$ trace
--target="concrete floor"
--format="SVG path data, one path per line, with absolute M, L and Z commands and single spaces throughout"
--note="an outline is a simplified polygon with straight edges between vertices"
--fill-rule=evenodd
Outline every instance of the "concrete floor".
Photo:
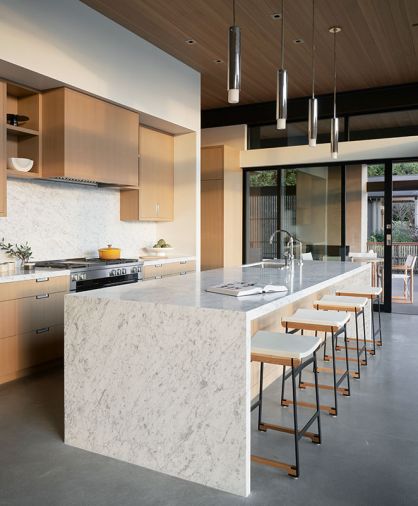
M 290 479 L 283 472 L 264 466 L 252 465 L 252 495 L 246 499 L 240 498 L 63 445 L 63 376 L 61 370 L 56 370 L 0 387 L 0 505 L 15 506 L 94 506 L 167 505 L 171 506 L 270 505 L 315 505 L 396 506 L 417 504 L 418 498 L 418 343 L 418 316 L 384 315 L 384 346 L 362 371 L 361 381 L 352 381 L 352 397 L 340 399 L 338 418 L 322 415 L 323 444 L 318 446 L 306 441 L 301 442 L 301 477 L 297 480 Z M 259 433 L 255 430 L 256 413 L 253 413 L 253 448 L 258 452 L 286 460 L 292 456 L 292 436 L 273 432 Z M 265 409 L 267 419 L 272 422 L 291 417 L 291 409 L 279 409 L 278 393 L 279 385 L 273 384 L 267 391 Z M 304 391 L 300 397 L 313 395 Z

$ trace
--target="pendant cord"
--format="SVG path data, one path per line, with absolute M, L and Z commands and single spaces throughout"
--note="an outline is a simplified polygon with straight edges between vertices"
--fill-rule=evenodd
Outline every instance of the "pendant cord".
M 282 0 L 281 7 L 281 32 L 281 68 L 283 71 L 284 67 L 284 0 Z
M 336 92 L 337 78 L 337 74 L 336 55 L 336 49 L 337 51 L 336 42 L 336 31 L 334 31 L 334 77 L 334 118 L 336 118 Z
M 235 26 L 235 18 L 236 20 L 235 13 L 235 0 L 233 0 L 233 26 Z
M 315 36 L 315 0 L 312 0 L 312 97 L 314 100 L 315 94 L 315 59 L 316 55 Z

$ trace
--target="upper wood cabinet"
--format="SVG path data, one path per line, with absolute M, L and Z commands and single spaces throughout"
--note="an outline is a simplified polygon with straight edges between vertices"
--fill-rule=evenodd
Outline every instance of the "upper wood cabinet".
M 140 162 L 139 177 L 139 189 L 121 191 L 121 220 L 128 221 L 172 221 L 174 213 L 174 136 L 146 127 L 140 126 L 139 131 Z
M 43 177 L 65 177 L 118 185 L 138 186 L 138 131 L 139 117 L 137 113 L 76 91 L 64 87 L 43 93 Z

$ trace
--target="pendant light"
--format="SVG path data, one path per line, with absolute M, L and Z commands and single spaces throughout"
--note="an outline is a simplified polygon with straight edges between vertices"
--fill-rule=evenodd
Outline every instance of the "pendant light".
M 318 102 L 315 96 L 315 58 L 316 54 L 315 39 L 315 0 L 312 0 L 312 66 L 312 96 L 309 100 L 309 111 L 308 128 L 308 132 L 309 146 L 315 147 L 317 143 L 318 115 Z
M 288 82 L 288 77 L 287 70 L 284 69 L 284 0 L 282 0 L 281 9 L 281 64 L 280 68 L 277 72 L 277 88 L 276 111 L 277 129 L 282 130 L 286 128 L 287 112 L 287 104 Z
M 338 147 L 339 125 L 339 120 L 336 113 L 336 97 L 337 77 L 337 73 L 336 60 L 337 54 L 336 37 L 337 33 L 341 32 L 341 27 L 336 26 L 329 28 L 329 32 L 333 34 L 333 56 L 334 78 L 333 105 L 333 117 L 331 121 L 331 155 L 332 159 L 338 159 Z
M 241 76 L 241 45 L 240 28 L 235 23 L 235 0 L 233 0 L 233 26 L 230 26 L 228 36 L 228 103 L 238 103 L 239 101 L 240 84 Z

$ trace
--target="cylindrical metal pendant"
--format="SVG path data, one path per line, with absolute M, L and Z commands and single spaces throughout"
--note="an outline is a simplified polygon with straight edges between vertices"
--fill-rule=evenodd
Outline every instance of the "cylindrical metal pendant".
M 281 130 L 286 128 L 287 112 L 287 106 L 288 84 L 288 77 L 287 70 L 283 69 L 279 69 L 277 72 L 277 90 L 276 109 L 277 129 Z
M 229 28 L 228 45 L 228 55 L 229 59 L 228 64 L 228 103 L 239 103 L 239 96 L 241 76 L 241 55 L 240 32 L 240 28 L 237 26 L 232 26 Z
M 309 146 L 314 147 L 316 146 L 317 142 L 318 115 L 318 106 L 316 97 L 309 99 L 309 113 L 308 128 L 308 132 Z
M 335 117 L 331 119 L 331 156 L 334 160 L 338 158 L 338 147 L 339 125 L 339 118 Z

